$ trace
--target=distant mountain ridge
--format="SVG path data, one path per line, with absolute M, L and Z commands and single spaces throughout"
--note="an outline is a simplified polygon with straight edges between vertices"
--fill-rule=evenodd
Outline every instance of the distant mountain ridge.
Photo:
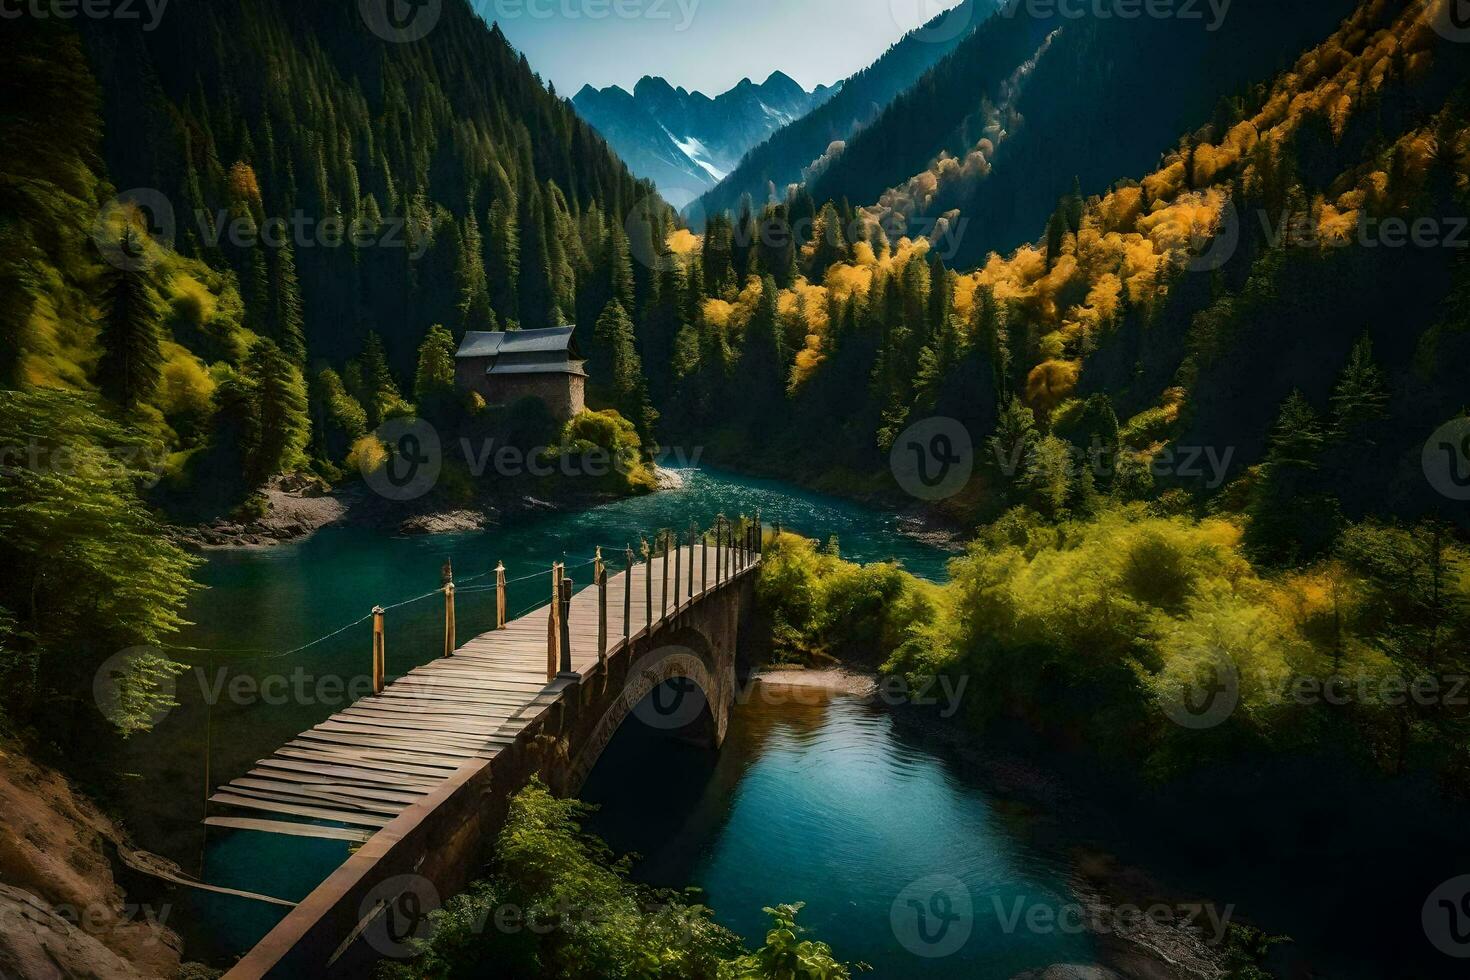
M 674 86 L 661 77 L 644 76 L 630 93 L 617 85 L 602 89 L 586 86 L 572 99 L 573 106 L 605 139 L 636 175 L 653 181 L 668 201 L 681 208 L 711 188 L 733 170 L 751 147 L 825 103 L 838 89 L 823 84 L 809 93 L 784 72 L 774 72 L 760 85 L 747 78 L 716 97 Z
M 890 104 L 973 34 L 976 27 L 998 9 L 997 0 L 966 0 L 905 35 L 871 65 L 847 79 L 830 99 L 803 117 L 771 134 L 769 138 L 755 146 L 736 168 L 687 212 L 695 229 L 702 228 L 705 216 L 737 209 L 743 196 L 750 195 L 758 209 L 772 197 L 783 198 L 788 185 L 808 179 L 808 169 L 827 153 L 832 144 L 850 139 L 856 132 L 879 117 Z M 682 207 L 683 203 L 670 198 L 670 202 Z

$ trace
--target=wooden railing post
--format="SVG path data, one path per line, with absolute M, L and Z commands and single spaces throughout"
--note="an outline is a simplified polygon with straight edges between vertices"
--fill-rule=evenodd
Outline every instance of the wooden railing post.
M 554 563 L 552 567 L 552 594 L 548 617 L 547 652 L 547 675 L 548 681 L 554 680 L 559 670 L 560 621 L 560 585 L 562 578 L 562 564 Z
M 696 593 L 694 585 L 695 577 L 694 573 L 697 529 L 695 523 L 690 521 L 688 541 L 690 550 L 690 558 L 688 566 L 688 596 L 692 603 Z
M 645 643 L 651 634 L 652 620 L 652 599 L 653 595 L 652 580 L 652 551 L 646 538 L 642 543 L 641 551 L 644 558 L 645 570 Z
M 660 620 L 666 619 L 668 611 L 669 561 L 669 540 L 668 531 L 661 534 L 663 541 L 662 569 L 661 608 Z
M 761 511 L 757 508 L 755 516 L 756 538 L 756 550 L 757 556 L 763 552 L 764 536 L 763 532 L 764 528 Z
M 630 644 L 631 632 L 631 597 L 633 586 L 634 555 L 631 546 L 625 546 L 625 565 L 626 573 L 624 593 L 623 626 L 623 638 L 625 647 Z
M 496 581 L 497 595 L 496 600 L 497 630 L 502 630 L 506 627 L 507 601 L 506 569 L 502 562 L 498 562 L 496 570 Z
M 601 560 L 599 548 L 599 559 L 596 566 L 596 584 L 598 591 L 598 642 L 597 651 L 600 664 L 605 665 L 608 640 L 607 579 L 607 571 L 605 565 Z
M 676 614 L 681 606 L 682 584 L 682 548 L 679 544 L 677 535 L 671 530 L 669 534 L 669 538 L 674 548 L 674 599 L 673 604 Z
M 558 678 L 580 680 L 580 674 L 574 671 L 570 638 L 569 621 L 574 588 L 573 580 L 569 577 L 562 577 L 559 583 L 559 604 L 560 652 Z
M 385 610 L 380 606 L 375 606 L 372 612 L 373 618 L 372 665 L 373 677 L 373 689 L 375 694 L 381 694 L 385 687 L 386 677 L 385 630 Z
M 455 586 L 452 582 L 444 585 L 445 603 L 445 618 L 444 657 L 452 657 L 457 647 L 455 605 Z
M 456 648 L 455 595 L 455 589 L 453 578 L 452 561 L 446 560 L 442 570 L 445 601 L 444 657 L 452 657 Z
M 718 588 L 722 580 L 723 558 L 722 544 L 724 519 L 723 515 L 718 515 L 715 522 L 715 586 Z
M 708 580 L 708 533 L 705 532 L 700 535 L 701 542 L 700 583 L 700 589 L 701 593 L 707 592 L 709 587 Z

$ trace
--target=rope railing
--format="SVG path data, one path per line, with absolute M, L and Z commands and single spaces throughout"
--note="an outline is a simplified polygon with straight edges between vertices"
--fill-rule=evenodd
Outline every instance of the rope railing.
M 440 596 L 445 600 L 444 657 L 452 656 L 457 648 L 455 597 L 497 593 L 496 630 L 548 606 L 551 610 L 548 625 L 548 679 L 577 676 L 571 669 L 568 626 L 573 580 L 567 573 L 594 566 L 592 582 L 583 588 L 598 590 L 598 661 L 606 657 L 608 632 L 607 589 L 608 562 L 603 552 L 622 556 L 622 570 L 631 573 L 639 553 L 648 569 L 644 584 L 646 608 L 645 629 L 651 630 L 655 621 L 653 588 L 656 565 L 662 570 L 661 606 L 656 621 L 667 620 L 671 596 L 675 615 L 702 594 L 728 583 L 759 555 L 762 538 L 758 512 L 752 525 L 743 517 L 733 521 L 720 514 L 711 528 L 700 530 L 691 522 L 686 541 L 680 531 L 660 529 L 650 539 L 640 539 L 642 547 L 597 545 L 592 557 L 569 557 L 565 551 L 553 567 L 507 579 L 504 563 L 455 582 L 451 560 L 442 569 L 443 584 L 439 588 L 384 606 L 376 606 L 367 614 L 287 651 L 258 648 L 215 648 L 163 644 L 162 649 L 184 653 L 239 656 L 242 661 L 282 659 L 300 654 L 371 621 L 373 625 L 373 672 L 375 693 L 381 693 L 386 683 L 386 614 Z M 553 591 L 513 613 L 506 613 L 507 589 L 546 577 L 550 574 Z M 630 576 L 624 596 L 622 637 L 626 643 L 636 631 L 631 624 L 632 580 Z M 495 575 L 493 584 L 469 585 Z M 687 572 L 683 560 L 686 547 L 688 552 Z

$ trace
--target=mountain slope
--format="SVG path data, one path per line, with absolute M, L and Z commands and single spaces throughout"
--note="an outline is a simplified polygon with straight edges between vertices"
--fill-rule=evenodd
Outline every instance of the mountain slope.
M 688 210 L 691 222 L 701 227 L 705 215 L 736 210 L 743 196 L 749 194 L 758 206 L 769 199 L 772 187 L 779 198 L 788 185 L 804 179 L 803 172 L 826 153 L 833 143 L 848 140 L 858 128 L 871 122 L 888 104 L 963 41 L 985 13 L 995 8 L 995 0 L 965 0 L 959 5 L 902 38 L 869 67 L 845 80 L 836 96 L 801 119 L 781 129 L 751 151 L 729 175 Z
M 157 188 L 171 201 L 180 219 L 178 250 L 233 269 L 249 290 L 253 264 L 263 260 L 271 273 L 276 250 L 261 241 L 211 243 L 213 228 L 200 228 L 199 214 L 247 215 L 254 225 L 300 212 L 309 223 L 306 242 L 294 242 L 309 352 L 336 362 L 357 352 L 370 331 L 380 333 L 393 365 L 406 372 L 425 330 L 435 322 L 461 329 L 493 318 L 533 327 L 568 321 L 575 312 L 576 267 L 585 252 L 573 218 L 591 208 L 622 218 L 639 201 L 650 197 L 594 131 L 544 86 L 497 29 L 486 25 L 464 0 L 445 0 L 437 26 L 420 42 L 386 43 L 364 24 L 355 5 L 322 0 L 209 3 L 177 0 L 152 33 L 98 23 L 84 31 L 104 97 L 104 155 L 116 186 Z M 315 239 L 332 216 L 381 228 L 367 248 L 320 246 Z M 469 298 L 459 295 L 462 273 L 476 278 Z M 264 326 L 268 318 L 248 306 L 246 318 Z
M 1326 35 L 1353 7 L 1351 0 L 1284 6 L 1267 0 L 1236 0 L 1218 24 L 1206 19 L 1034 16 L 1015 4 L 994 15 L 913 88 L 900 95 L 873 124 L 854 137 L 808 188 L 815 199 L 874 202 L 897 185 L 903 218 L 932 219 L 958 208 L 967 226 L 950 261 L 961 266 L 981 262 L 989 251 L 1010 249 L 1029 239 L 1077 178 L 1084 193 L 1101 191 L 1120 175 L 1149 168 L 1180 133 L 1209 119 L 1220 100 L 1285 67 L 1297 53 Z M 1035 59 L 1022 83 L 1002 92 L 1015 69 Z M 888 228 L 890 236 L 905 229 L 901 220 Z M 948 158 L 970 166 L 935 166 Z
M 1464 411 L 1458 367 L 1470 354 L 1470 268 L 1463 245 L 1470 169 L 1470 50 L 1429 25 L 1450 0 L 1367 0 L 1276 75 L 1206 113 L 1161 148 L 1163 157 L 1098 197 L 1071 192 L 1030 227 L 1037 240 L 989 257 L 978 270 L 957 274 L 943 248 L 954 237 L 889 237 L 876 219 L 904 204 L 896 193 L 860 210 L 800 193 L 734 225 L 713 219 L 697 255 L 708 294 L 699 325 L 701 347 L 677 364 L 685 386 L 664 417 L 699 429 L 729 458 L 840 489 L 889 490 L 888 455 L 907 426 L 931 418 L 954 420 L 975 443 L 976 479 L 946 506 L 967 520 L 1022 503 L 1052 515 L 1084 507 L 1100 486 L 1132 499 L 1184 487 L 1206 497 L 1237 476 L 1247 476 L 1227 505 L 1235 507 L 1278 434 L 1342 412 L 1342 384 L 1368 385 L 1370 359 L 1383 379 L 1351 433 L 1336 422 L 1321 438 L 1359 440 L 1319 467 L 1343 516 L 1431 513 L 1445 505 L 1420 457 L 1432 432 Z M 919 202 L 965 165 L 958 162 L 924 171 L 900 189 Z M 1083 481 L 1066 461 L 1090 453 L 1095 435 L 1115 468 Z M 776 406 L 742 397 L 755 371 L 767 391 L 782 387 Z M 996 84 L 1014 95 L 1035 79 L 1015 70 Z M 782 247 L 787 225 L 814 229 L 796 248 Z M 1045 64 L 1066 30 L 1038 46 L 1029 62 Z M 1407 229 L 1428 227 L 1429 242 L 1408 242 Z M 1306 555 L 1322 545 L 1280 538 Z M 1125 107 L 1139 115 L 1157 111 L 1134 100 Z M 995 173 L 1005 164 L 1007 140 L 1000 140 Z M 1219 465 L 1213 473 L 1202 462 L 1207 447 Z M 1058 139 L 1057 155 L 1082 152 Z M 965 179 L 986 187 L 979 167 Z M 1010 141 L 1026 130 L 1009 119 Z M 758 223 L 783 233 L 757 236 Z
M 203 520 L 231 508 L 273 473 L 309 468 L 335 479 L 356 441 L 385 418 L 433 401 L 444 373 L 417 371 L 425 351 L 441 360 L 462 330 L 577 322 L 589 357 L 607 355 L 592 327 L 614 296 L 641 330 L 655 274 L 629 261 L 630 248 L 646 256 L 672 225 L 673 213 L 651 186 L 634 178 L 605 143 L 464 0 L 444 0 L 435 29 L 414 43 L 393 43 L 363 22 L 356 5 L 327 0 L 175 0 L 154 31 L 139 31 L 133 21 L 20 19 L 0 37 L 17 83 L 7 88 L 0 120 L 10 154 L 0 164 L 3 320 L 0 372 L 9 386 L 61 388 L 98 398 L 101 410 L 136 424 L 166 462 L 162 504 L 191 504 L 188 520 Z M 28 92 L 67 92 L 62 110 Z M 69 58 L 54 63 L 36 53 L 58 50 Z
M 777 71 L 759 86 L 748 79 L 715 98 L 671 86 L 665 79 L 646 76 L 639 81 L 631 94 L 616 86 L 600 90 L 586 85 L 572 100 L 577 112 L 597 129 L 637 176 L 653 181 L 665 199 L 681 208 L 726 177 L 748 150 L 779 128 L 796 121 L 826 101 L 836 90 L 823 85 L 808 93 L 786 74 Z

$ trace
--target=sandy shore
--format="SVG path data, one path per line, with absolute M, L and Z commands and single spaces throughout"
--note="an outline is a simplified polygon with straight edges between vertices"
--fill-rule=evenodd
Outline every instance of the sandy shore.
M 874 676 L 839 668 L 804 669 L 800 668 L 767 667 L 753 675 L 763 683 L 794 687 L 822 689 L 830 692 L 865 697 L 874 695 L 877 690 L 877 680 Z

